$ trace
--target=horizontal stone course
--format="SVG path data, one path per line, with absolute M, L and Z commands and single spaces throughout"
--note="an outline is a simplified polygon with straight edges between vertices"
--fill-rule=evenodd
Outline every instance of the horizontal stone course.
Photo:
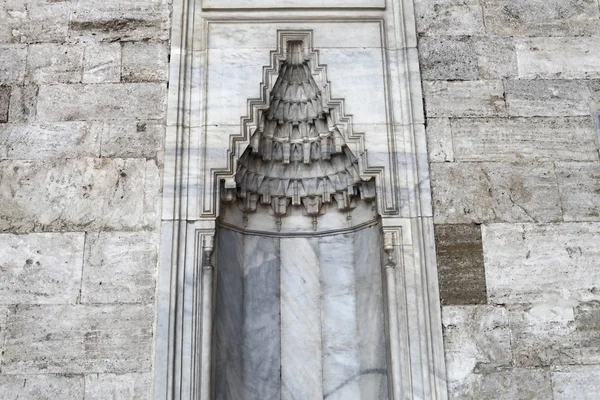
M 0 391 L 4 400 L 20 400 L 24 399 L 39 400 L 50 400 L 54 399 L 67 400 L 80 400 L 84 398 L 84 378 L 82 375 L 42 374 L 12 375 L 0 374 Z
M 104 400 L 120 399 L 135 400 L 150 400 L 152 397 L 152 373 L 140 373 L 132 374 L 90 374 L 85 376 L 85 399 Z
M 154 312 L 153 307 L 138 305 L 113 305 L 97 306 L 75 305 L 52 306 L 20 305 L 12 309 L 8 316 L 2 370 L 4 374 L 69 373 L 102 373 L 149 372 L 151 368 Z
M 0 44 L 0 85 L 11 85 L 20 84 L 24 82 L 26 66 L 27 50 L 26 45 L 14 44 Z
M 564 212 L 564 221 L 600 221 L 600 165 L 596 162 L 581 163 L 573 162 L 558 162 L 556 165 L 556 171 Z
M 425 109 L 427 117 L 499 117 L 506 116 L 506 107 L 504 99 L 504 88 L 501 81 L 460 81 L 456 82 L 438 81 L 424 81 L 423 88 L 425 100 Z
M 166 82 L 168 77 L 168 47 L 166 43 L 123 43 L 123 82 Z
M 600 398 L 600 387 L 597 382 L 600 382 L 600 366 L 586 366 L 584 367 L 560 367 L 552 373 L 553 392 L 554 400 L 594 400 Z
M 37 233 L 28 235 L 0 234 L 0 253 L 2 257 L 0 264 L 0 304 L 73 304 L 79 300 L 81 283 L 84 233 Z
M 26 79 L 27 83 L 45 84 L 64 83 L 80 83 L 82 78 L 83 68 L 83 55 L 84 49 L 82 46 L 57 44 L 33 44 L 28 46 L 27 69 Z
M 90 45 L 86 46 L 84 51 L 83 70 L 82 83 L 111 83 L 120 82 L 121 78 L 122 60 L 122 45 L 119 43 L 102 43 L 100 44 Z
M 423 0 L 415 2 L 415 16 L 417 27 L 417 32 L 427 35 L 435 35 L 439 34 L 448 35 L 472 35 L 483 34 L 485 31 L 483 20 L 482 10 L 478 0 Z

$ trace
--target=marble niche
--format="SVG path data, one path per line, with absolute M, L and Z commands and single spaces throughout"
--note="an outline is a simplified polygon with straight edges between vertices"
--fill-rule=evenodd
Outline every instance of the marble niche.
M 375 203 L 376 192 L 374 178 L 361 176 L 357 158 L 347 146 L 339 109 L 328 103 L 326 94 L 313 77 L 307 43 L 291 39 L 287 43 L 267 105 L 257 111 L 257 126 L 251 134 L 250 143 L 237 161 L 237 169 L 234 179 L 221 189 L 221 212 L 216 237 L 216 294 L 214 316 L 214 392 L 217 400 L 258 399 L 342 399 L 347 400 L 388 399 L 388 384 L 382 270 L 380 257 L 381 229 Z

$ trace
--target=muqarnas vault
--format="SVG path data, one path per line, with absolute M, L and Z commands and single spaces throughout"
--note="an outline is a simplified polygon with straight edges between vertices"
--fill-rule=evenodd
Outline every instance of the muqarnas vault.
M 217 269 L 214 345 L 214 390 L 217 399 L 388 399 L 388 369 L 381 256 L 381 230 L 377 213 L 375 178 L 361 174 L 360 160 L 347 145 L 349 118 L 343 114 L 343 101 L 331 101 L 326 82 L 316 83 L 306 42 L 291 39 L 286 43 L 285 56 L 278 66 L 278 75 L 266 103 L 257 113 L 257 126 L 251 133 L 248 145 L 239 158 L 234 179 L 221 188 L 221 206 L 215 258 Z

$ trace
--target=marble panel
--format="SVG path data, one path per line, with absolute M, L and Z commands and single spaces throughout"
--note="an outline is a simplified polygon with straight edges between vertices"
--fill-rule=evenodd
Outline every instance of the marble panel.
M 114 373 L 137 372 L 150 372 L 152 365 L 152 350 L 153 326 L 155 314 L 153 306 L 131 305 L 106 305 L 100 306 L 78 305 L 22 305 L 12 309 L 8 316 L 2 370 L 6 374 L 57 373 L 68 374 L 109 372 Z
M 318 247 L 318 238 L 283 238 L 280 243 L 281 265 L 281 362 L 282 366 L 281 377 L 282 381 L 281 394 L 281 400 L 304 399 L 315 399 L 323 397 L 322 375 L 321 306 L 320 275 Z
M 600 78 L 600 54 L 596 51 L 597 45 L 597 37 L 540 37 L 538 38 L 524 38 L 516 39 L 516 47 L 519 78 L 532 79 L 540 78 L 545 79 L 595 79 Z
M 567 301 L 580 299 L 584 301 L 600 300 L 596 286 L 600 279 L 598 236 L 600 232 L 600 223 L 562 223 L 541 225 L 533 224 L 498 224 L 484 225 L 482 231 L 488 300 L 493 304 L 520 303 L 548 303 L 553 304 L 562 300 Z
M 0 234 L 0 253 L 2 257 L 0 268 L 0 304 L 59 304 L 74 303 L 79 300 L 82 274 L 82 259 L 85 233 L 40 233 L 27 235 Z
M 113 400 L 117 399 L 128 400 L 148 400 L 152 399 L 152 377 L 151 373 L 133 373 L 131 374 L 91 374 L 85 376 L 85 400 Z
M 600 366 L 574 366 L 572 367 L 562 367 L 552 372 L 553 394 L 553 400 L 595 400 L 600 398 L 600 387 L 597 382 L 600 382 Z
M 0 374 L 0 392 L 3 400 L 51 400 L 55 399 L 66 400 L 80 400 L 84 398 L 84 378 L 80 375 L 71 375 L 47 374 L 33 375 L 29 374 L 25 375 L 12 375 Z
M 244 235 L 244 255 L 243 308 L 243 345 L 242 350 L 244 399 L 278 400 L 281 398 L 280 389 L 281 354 L 280 305 L 280 291 L 279 238 Z
M 359 323 L 355 341 L 358 345 L 359 353 L 360 375 L 358 379 L 361 400 L 376 399 L 384 400 L 388 398 L 388 375 L 385 324 L 384 305 L 384 291 L 382 275 L 380 250 L 381 246 L 381 235 L 379 226 L 373 226 L 358 231 L 353 234 L 355 279 L 356 291 L 356 312 Z
M 244 398 L 243 377 L 243 315 L 244 311 L 243 296 L 244 266 L 244 239 L 243 234 L 222 228 L 217 229 L 216 258 L 217 271 L 216 276 L 216 291 L 214 347 L 215 359 L 215 400 L 235 400 Z
M 357 340 L 359 319 L 356 301 L 357 282 L 354 260 L 354 247 L 353 234 L 327 236 L 319 239 L 319 256 L 321 287 L 322 354 L 323 382 L 323 398 L 338 400 L 344 399 L 353 400 L 361 399 L 359 380 L 361 371 L 359 358 L 360 344 Z M 360 320 L 361 325 L 367 321 Z
M 385 8 L 385 0 L 331 0 L 327 1 L 323 0 L 202 0 L 202 7 L 206 9 L 231 9 L 264 8 L 268 9 L 279 8 L 346 8 L 350 7 L 363 8 Z
M 451 121 L 454 149 L 454 156 L 457 161 L 518 161 L 531 160 L 546 161 L 573 160 L 590 161 L 598 159 L 596 138 L 592 119 L 588 117 L 536 117 L 532 118 L 488 118 L 458 119 Z
M 157 259 L 157 232 L 87 232 L 86 237 L 83 276 L 81 287 L 81 303 L 153 303 L 155 292 L 155 274 Z

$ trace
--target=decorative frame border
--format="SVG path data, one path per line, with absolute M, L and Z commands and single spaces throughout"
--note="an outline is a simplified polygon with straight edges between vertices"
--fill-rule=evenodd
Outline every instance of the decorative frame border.
M 447 393 L 439 295 L 421 88 L 414 19 L 413 0 L 386 0 L 386 9 L 355 9 L 335 8 L 320 10 L 318 16 L 306 9 L 248 10 L 203 10 L 197 0 L 174 0 L 172 38 L 170 86 L 169 90 L 163 192 L 163 206 L 157 301 L 157 312 L 154 371 L 154 397 L 158 400 L 210 400 L 212 396 L 211 350 L 212 330 L 211 321 L 214 266 L 210 262 L 211 244 L 215 235 L 218 199 L 217 175 L 232 172 L 207 169 L 202 144 L 206 139 L 205 111 L 207 68 L 207 34 L 211 23 L 260 21 L 329 22 L 379 22 L 381 28 L 387 111 L 389 117 L 388 146 L 389 165 L 375 169 L 382 180 L 389 181 L 389 190 L 396 201 L 385 200 L 380 206 L 383 243 L 382 254 L 384 277 L 389 365 L 390 399 L 447 399 Z M 205 191 L 200 183 L 207 179 L 213 181 Z M 378 181 L 378 201 L 382 198 Z M 253 116 L 249 102 L 249 119 Z

